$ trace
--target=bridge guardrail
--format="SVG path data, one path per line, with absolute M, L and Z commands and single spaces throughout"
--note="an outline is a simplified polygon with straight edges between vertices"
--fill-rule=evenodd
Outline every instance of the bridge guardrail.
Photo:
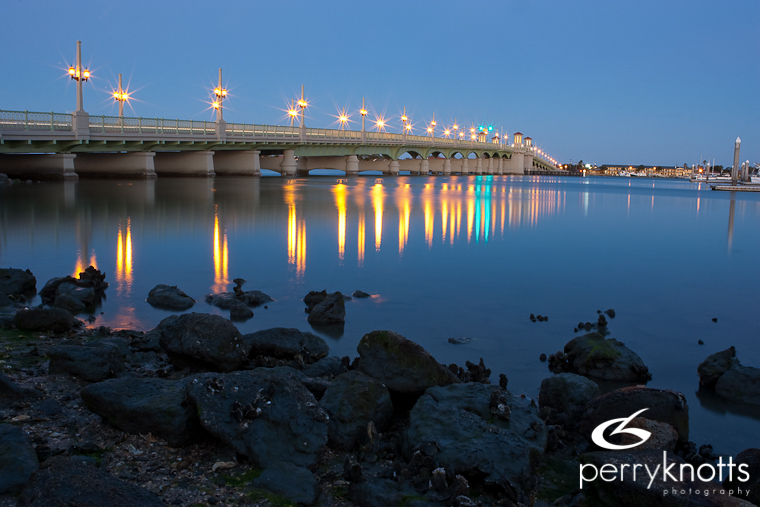
M 90 116 L 89 127 L 91 132 L 110 133 L 140 133 L 199 135 L 216 135 L 216 122 L 155 118 L 140 118 L 105 116 Z
M 0 130 L 49 131 L 70 131 L 72 128 L 72 115 L 50 112 L 10 111 L 0 110 Z

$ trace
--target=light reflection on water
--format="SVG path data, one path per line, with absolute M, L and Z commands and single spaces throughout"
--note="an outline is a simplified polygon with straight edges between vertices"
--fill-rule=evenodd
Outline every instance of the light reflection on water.
M 296 179 L 267 178 L 161 179 L 154 181 L 88 181 L 14 186 L 0 189 L 0 266 L 32 268 L 40 287 L 50 278 L 84 270 L 88 262 L 105 271 L 111 286 L 93 325 L 149 329 L 171 313 L 151 308 L 145 301 L 149 290 L 158 283 L 177 285 L 200 302 L 192 310 L 227 315 L 203 302 L 205 293 L 232 290 L 231 278 L 246 278 L 245 290 L 260 289 L 277 300 L 237 327 L 244 333 L 277 325 L 312 330 L 305 320 L 301 298 L 310 290 L 368 291 L 376 297 L 348 302 L 346 328 L 325 336 L 334 354 L 355 356 L 358 339 L 372 329 L 393 329 L 423 345 L 443 363 L 484 360 L 495 373 L 507 373 L 512 391 L 535 397 L 541 380 L 550 374 L 537 355 L 561 350 L 579 321 L 594 320 L 598 309 L 616 308 L 618 316 L 610 323 L 611 334 L 640 354 L 653 373 L 652 386 L 684 391 L 691 406 L 692 439 L 731 453 L 759 443 L 760 417 L 755 409 L 728 404 L 697 390 L 696 366 L 709 354 L 735 344 L 743 364 L 760 367 L 760 325 L 752 313 L 757 301 L 760 206 L 758 196 L 711 192 L 707 186 L 672 180 L 528 177 L 383 177 L 335 178 L 313 177 Z M 445 340 L 453 336 L 472 336 L 472 344 L 454 347 Z M 550 315 L 550 322 L 533 324 L 526 318 L 531 313 Z

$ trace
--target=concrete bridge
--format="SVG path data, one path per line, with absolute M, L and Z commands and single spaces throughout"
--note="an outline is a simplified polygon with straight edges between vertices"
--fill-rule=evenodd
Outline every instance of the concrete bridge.
M 262 169 L 272 170 L 284 176 L 307 175 L 312 169 L 338 169 L 351 176 L 366 171 L 379 171 L 390 176 L 406 170 L 413 174 L 522 174 L 536 170 L 558 170 L 551 162 L 542 157 L 529 138 L 523 139 L 520 133 L 513 135 L 514 143 L 508 144 L 496 138 L 490 143 L 484 133 L 476 140 L 470 140 L 376 132 L 248 124 L 153 118 L 134 118 L 115 116 L 91 116 L 84 112 L 71 114 L 0 110 L 0 172 L 20 179 L 76 179 L 80 177 L 113 177 L 154 178 L 158 175 L 193 176 L 234 175 L 260 176 Z

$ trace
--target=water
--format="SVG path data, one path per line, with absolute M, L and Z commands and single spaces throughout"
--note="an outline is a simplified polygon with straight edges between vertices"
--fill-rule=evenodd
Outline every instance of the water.
M 442 363 L 484 360 L 495 378 L 506 372 L 512 392 L 536 397 L 542 379 L 552 375 L 538 357 L 562 349 L 579 321 L 595 321 L 598 311 L 614 307 L 618 316 L 609 323 L 612 335 L 640 354 L 654 376 L 649 386 L 683 391 L 691 408 L 691 439 L 731 454 L 760 445 L 760 410 L 698 392 L 697 365 L 708 355 L 734 344 L 744 365 L 760 366 L 760 323 L 757 312 L 760 195 L 734 195 L 684 181 L 657 179 L 521 177 L 343 177 L 312 176 L 298 179 L 271 178 L 161 179 L 154 181 L 92 181 L 14 185 L 0 190 L 0 266 L 30 268 L 38 278 L 38 289 L 51 277 L 73 274 L 92 263 L 106 272 L 111 285 L 94 324 L 148 330 L 169 314 L 145 303 L 148 291 L 158 283 L 177 285 L 199 301 L 193 311 L 227 314 L 204 303 L 205 293 L 232 289 L 232 278 L 246 278 L 245 290 L 261 289 L 277 301 L 255 310 L 255 317 L 237 326 L 244 333 L 280 325 L 316 332 L 327 340 L 333 354 L 356 356 L 356 344 L 367 331 L 390 328 L 423 345 Z M 344 329 L 311 330 L 301 298 L 310 290 L 353 292 L 356 288 L 374 294 L 370 300 L 349 300 Z M 469 345 L 449 345 L 448 337 L 472 337 Z M 549 322 L 531 323 L 529 313 L 549 315 Z

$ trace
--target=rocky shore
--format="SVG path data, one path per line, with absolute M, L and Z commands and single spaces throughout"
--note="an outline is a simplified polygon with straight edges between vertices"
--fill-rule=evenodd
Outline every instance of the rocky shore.
M 652 376 L 641 357 L 611 336 L 603 313 L 595 324 L 579 323 L 576 337 L 548 359 L 549 370 L 536 400 L 510 394 L 506 374 L 494 380 L 484 361 L 442 365 L 420 345 L 391 330 L 374 330 L 360 338 L 356 358 L 331 356 L 328 345 L 319 336 L 295 329 L 274 328 L 243 335 L 229 318 L 201 313 L 185 313 L 164 318 L 153 330 L 113 330 L 103 327 L 88 328 L 75 316 L 96 302 L 107 288 L 104 274 L 90 267 L 78 277 L 54 278 L 39 291 L 43 306 L 27 307 L 38 283 L 30 271 L 0 269 L 0 339 L 3 345 L 0 380 L 0 506 L 303 505 L 381 507 L 442 506 L 753 505 L 760 502 L 760 449 L 746 449 L 733 462 L 748 465 L 749 481 L 691 478 L 651 486 L 646 476 L 636 479 L 579 481 L 583 467 L 661 462 L 698 466 L 720 462 L 710 446 L 689 441 L 689 406 L 683 393 L 643 386 Z M 709 356 L 699 367 L 700 384 L 737 403 L 760 403 L 760 369 L 740 365 L 733 348 Z M 595 444 L 594 430 L 610 419 L 627 418 L 643 408 L 648 409 L 626 426 L 650 433 L 645 442 L 622 451 L 603 450 Z M 304 296 L 309 321 L 323 325 L 339 325 L 345 318 L 344 294 L 322 291 Z M 253 307 L 273 301 L 266 293 L 242 290 L 242 279 L 233 292 L 207 296 L 207 301 L 245 319 Z M 175 286 L 159 285 L 147 295 L 149 305 L 188 310 L 197 302 Z M 604 433 L 608 442 L 619 447 L 638 443 L 637 436 Z M 706 495 L 662 495 L 668 489 L 716 491 Z M 628 386 L 603 393 L 597 382 L 620 381 Z M 352 297 L 369 297 L 359 290 Z

